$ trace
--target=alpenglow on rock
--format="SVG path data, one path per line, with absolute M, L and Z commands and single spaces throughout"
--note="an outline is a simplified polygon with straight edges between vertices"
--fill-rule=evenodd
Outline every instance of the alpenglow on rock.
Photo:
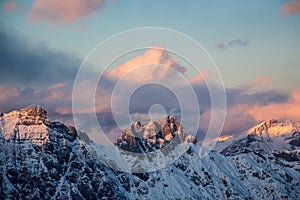
M 217 151 L 225 155 L 233 155 L 243 153 L 253 152 L 268 153 L 274 151 L 281 151 L 285 150 L 287 151 L 300 150 L 300 126 L 295 122 L 288 120 L 284 120 L 270 119 L 236 136 L 223 141 L 219 141 L 214 148 Z
M 156 121 L 151 121 L 143 125 L 138 121 L 129 126 L 126 130 L 122 131 L 122 135 L 121 139 L 118 139 L 116 143 L 117 146 L 124 150 L 137 153 L 151 152 L 156 149 L 160 149 L 172 143 L 178 144 L 181 143 L 187 143 L 196 144 L 197 142 L 196 138 L 188 133 L 183 127 L 181 123 L 173 116 L 165 116 Z

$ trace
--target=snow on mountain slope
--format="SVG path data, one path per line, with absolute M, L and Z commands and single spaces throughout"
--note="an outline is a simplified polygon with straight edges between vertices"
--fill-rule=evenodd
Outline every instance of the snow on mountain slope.
M 0 199 L 300 199 L 300 151 L 282 151 L 263 153 L 255 151 L 228 156 L 223 155 L 217 152 L 210 152 L 207 156 L 203 157 L 205 149 L 191 143 L 185 153 L 164 168 L 152 172 L 136 173 L 127 173 L 118 171 L 103 164 L 95 151 L 102 149 L 93 149 L 98 145 L 89 140 L 88 136 L 72 127 L 68 127 L 58 122 L 51 122 L 47 119 L 46 111 L 38 106 L 30 106 L 30 107 L 9 113 L 0 115 L 0 131 L 1 135 L 0 142 Z M 148 131 L 146 136 L 151 136 L 151 124 L 143 127 Z M 169 122 L 165 130 L 175 133 L 173 127 Z M 109 159 L 109 151 L 101 153 Z M 179 129 L 179 124 L 174 123 Z
M 268 152 L 284 150 L 300 150 L 300 126 L 296 123 L 292 121 L 284 120 L 280 120 L 270 119 L 256 126 L 241 134 L 222 141 L 218 141 L 213 150 L 220 152 L 225 155 L 233 155 L 241 153 L 245 153 L 253 151 L 260 152 Z
M 126 193 L 118 187 L 121 185 L 116 174 L 102 163 L 97 162 L 97 158 L 93 154 L 87 144 L 80 139 L 80 134 L 72 127 L 68 127 L 61 123 L 57 122 L 48 122 L 46 115 L 46 111 L 38 106 L 33 105 L 19 111 L 14 111 L 8 114 L 2 114 L 0 117 L 0 129 L 2 137 L 0 139 L 0 175 L 0 199 L 81 199 L 118 198 L 126 198 Z

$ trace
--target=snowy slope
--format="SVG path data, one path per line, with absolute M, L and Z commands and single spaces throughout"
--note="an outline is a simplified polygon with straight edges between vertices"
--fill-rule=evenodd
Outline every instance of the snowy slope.
M 80 134 L 72 127 L 68 127 L 61 123 L 57 122 L 49 122 L 46 117 L 46 111 L 38 106 L 34 105 L 18 111 L 14 111 L 8 114 L 2 114 L 0 118 L 0 129 L 2 137 L 0 139 L 0 174 L 1 172 L 0 181 L 0 199 L 91 199 L 95 199 L 104 197 L 113 198 L 128 198 L 122 187 L 120 190 L 120 183 L 116 174 L 111 170 L 101 163 L 97 162 L 97 159 L 89 148 L 87 144 L 80 139 Z
M 226 140 L 218 141 L 213 150 L 220 152 L 225 155 L 233 155 L 242 153 L 253 152 L 251 151 L 260 152 L 264 152 L 266 153 L 274 151 L 287 150 L 287 151 L 298 150 L 300 149 L 300 126 L 296 123 L 292 121 L 286 120 L 280 120 L 270 119 L 258 125 L 239 135 L 230 138 Z
M 58 122 L 50 122 L 47 118 L 45 110 L 37 106 L 30 107 L 9 113 L 0 115 L 0 131 L 1 135 L 0 144 L 0 199 L 300 199 L 300 151 L 292 150 L 259 153 L 255 151 L 227 156 L 221 154 L 217 152 L 210 152 L 205 158 L 203 153 L 205 149 L 193 144 L 189 143 L 189 147 L 183 155 L 175 162 L 168 165 L 162 169 L 151 172 L 139 173 L 128 173 L 117 171 L 103 164 L 98 157 L 110 153 L 104 151 L 100 154 L 94 153 L 102 149 L 98 145 L 89 140 L 88 136 L 73 128 Z M 147 124 L 144 128 L 151 131 L 151 125 Z M 173 127 L 168 122 L 168 128 Z M 148 131 L 146 136 L 152 136 Z M 133 156 L 126 159 L 133 160 Z M 175 129 L 170 132 L 176 133 Z

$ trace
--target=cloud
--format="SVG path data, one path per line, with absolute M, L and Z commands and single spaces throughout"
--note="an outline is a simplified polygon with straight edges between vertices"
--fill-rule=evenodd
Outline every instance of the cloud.
M 172 68 L 179 72 L 183 74 L 186 72 L 186 68 L 182 66 L 177 62 L 172 59 L 170 54 L 161 47 L 151 47 L 145 51 L 145 53 L 134 58 L 112 70 L 107 73 L 108 76 L 113 79 L 118 79 L 127 74 L 127 79 L 131 82 L 142 82 L 150 80 L 161 80 L 167 77 L 169 72 L 168 67 Z M 154 67 L 143 68 L 148 71 L 143 71 L 143 74 L 136 74 L 141 72 L 138 67 L 149 66 L 151 65 Z M 165 70 L 161 67 L 163 66 L 166 67 Z M 128 76 L 129 72 L 131 74 Z
M 55 114 L 54 110 L 60 107 L 67 107 L 71 108 L 71 91 L 72 91 L 70 87 L 61 83 L 37 89 L 31 88 L 22 89 L 18 86 L 6 85 L 0 85 L 0 112 L 6 112 L 10 110 L 17 109 L 21 108 L 31 104 L 38 104 L 46 108 L 51 114 Z
M 233 46 L 237 45 L 238 46 L 245 47 L 249 44 L 249 40 L 235 39 L 236 40 L 232 40 L 228 42 L 228 46 Z
M 9 85 L 0 85 L 0 102 L 4 102 L 16 97 L 18 98 L 20 96 L 20 92 L 19 89 L 13 86 Z M 4 110 L 8 108 L 4 107 L 2 109 Z
M 222 135 L 237 135 L 250 128 L 256 124 L 264 120 L 267 120 L 268 118 L 263 119 L 263 117 L 259 118 L 256 117 L 255 112 L 248 112 L 252 110 L 255 111 L 254 107 L 255 108 L 259 108 L 274 104 L 279 105 L 285 105 L 289 102 L 290 94 L 283 93 L 278 91 L 271 90 L 267 90 L 262 92 L 253 92 L 251 87 L 242 87 L 238 88 L 226 88 L 227 105 L 226 116 L 224 126 L 222 131 Z M 200 142 L 203 140 L 207 132 L 208 128 L 211 118 L 211 109 L 209 92 L 205 86 L 197 84 L 193 86 L 196 93 L 198 97 L 199 104 L 202 110 L 200 120 L 200 124 L 197 136 Z M 214 108 L 217 113 L 224 112 L 223 108 Z M 221 89 L 215 86 L 214 87 L 215 92 Z M 280 117 L 280 115 L 273 115 L 274 118 Z M 216 126 L 213 123 L 212 127 Z M 260 113 L 259 109 L 257 112 Z
M 60 82 L 68 83 L 72 83 L 74 79 L 81 62 L 76 56 L 57 51 L 50 48 L 42 42 L 34 42 L 22 36 L 15 31 L 6 29 L 2 27 L 0 29 L 0 66 L 1 70 L 0 77 L 0 84 L 8 84 L 21 85 L 24 87 L 32 87 L 50 85 Z
M 270 76 L 263 76 L 265 77 L 261 77 L 253 81 L 252 84 L 254 86 L 264 86 L 270 84 L 271 80 L 272 82 L 272 77 Z
M 284 3 L 281 9 L 281 13 L 284 15 L 299 14 L 300 14 L 300 0 L 292 0 L 294 1 L 286 2 Z
M 34 0 L 33 6 L 30 11 L 28 15 L 30 20 L 34 22 L 37 21 L 44 21 L 52 25 L 55 25 L 63 23 L 73 23 L 80 19 L 91 15 L 104 6 L 104 0 L 62 0 L 64 1 L 58 0 Z
M 208 69 L 205 69 L 201 71 L 197 74 L 191 78 L 189 80 L 191 84 L 199 84 L 204 82 L 206 78 L 207 80 L 208 76 L 210 79 L 210 74 Z
M 5 2 L 4 5 L 4 10 L 7 12 L 11 12 L 16 10 L 17 8 L 17 3 L 14 1 L 7 1 L 9 2 Z
M 5 112 L 32 104 L 39 104 L 47 109 L 51 117 L 72 123 L 72 84 L 77 68 L 69 64 L 76 63 L 74 59 L 62 53 L 56 53 L 42 45 L 33 45 L 27 40 L 20 39 L 20 37 L 8 36 L 0 31 L 5 46 L 0 48 L 1 68 L 3 72 L 0 76 L 1 81 L 0 88 L 0 111 Z M 288 94 L 273 90 L 267 90 L 262 92 L 252 91 L 252 85 L 263 86 L 271 82 L 271 77 L 265 76 L 256 80 L 249 86 L 226 89 L 227 101 L 227 116 L 222 134 L 229 135 L 238 134 L 259 122 L 271 117 L 276 118 L 285 117 L 296 120 L 300 120 L 299 109 L 300 92 L 298 91 Z M 162 49 L 151 48 L 143 54 L 136 57 L 106 73 L 101 79 L 95 95 L 95 103 L 98 120 L 105 132 L 113 138 L 119 133 L 111 109 L 111 96 L 117 80 L 129 73 L 131 78 L 125 79 L 124 85 L 129 87 L 131 83 L 139 85 L 145 80 L 155 80 L 166 79 L 171 75 L 169 70 L 162 71 L 156 66 L 163 65 L 165 69 L 170 69 L 184 75 L 187 69 L 174 60 L 167 52 Z M 152 105 L 157 104 L 162 105 L 167 113 L 180 117 L 181 108 L 176 95 L 167 88 L 156 84 L 149 84 L 137 89 L 132 95 L 128 106 L 132 116 L 147 116 Z M 197 137 L 201 140 L 205 135 L 211 116 L 211 99 L 204 77 L 209 81 L 215 80 L 207 69 L 198 74 L 190 79 L 190 83 L 196 94 L 199 103 L 201 119 Z M 82 108 L 80 112 L 86 124 L 82 130 L 87 132 L 96 130 L 89 122 L 91 112 L 93 108 L 86 107 L 93 80 L 81 83 Z M 154 68 L 150 70 L 135 72 L 135 68 L 146 64 L 154 64 Z M 177 80 L 173 80 L 173 84 L 182 91 L 186 88 Z M 212 84 L 211 88 L 217 93 L 223 90 L 219 85 Z M 20 86 L 27 83 L 40 87 Z M 11 42 L 15 37 L 16 41 L 10 47 L 7 42 Z M 193 113 L 195 109 L 190 105 L 187 109 Z M 122 92 L 115 97 L 122 99 Z M 220 113 L 222 108 L 215 107 Z M 56 55 L 56 59 L 52 59 L 51 55 Z M 46 75 L 40 72 L 46 70 Z M 18 59 L 13 59 L 15 55 Z
M 217 41 L 216 46 L 221 49 L 225 49 L 226 48 L 226 44 L 223 42 L 218 42 Z
M 263 121 L 267 119 L 274 118 L 284 119 L 288 119 L 300 122 L 300 111 L 299 113 L 300 107 L 300 90 L 293 90 L 289 95 L 287 101 L 283 103 L 277 102 L 272 103 L 264 105 L 255 105 L 251 107 L 249 107 L 246 111 L 247 114 L 251 114 L 258 121 Z
M 236 89 L 227 89 L 228 103 L 227 115 L 222 133 L 224 135 L 237 135 L 262 121 L 272 118 L 285 118 L 300 121 L 299 107 L 300 95 L 300 91 L 294 91 L 290 94 L 285 95 L 277 92 L 268 91 L 263 93 L 247 94 L 247 91 Z M 0 86 L 0 112 L 6 112 L 13 109 L 17 109 L 32 104 L 38 104 L 47 109 L 51 119 L 60 120 L 68 123 L 72 123 L 72 88 L 61 83 L 37 89 L 27 88 L 25 90 L 15 86 L 8 86 L 4 85 Z M 162 88 L 149 85 L 135 92 L 132 97 L 131 102 L 129 102 L 130 112 L 133 117 L 148 116 L 148 112 L 151 106 L 155 104 L 160 104 L 166 109 L 167 113 L 180 117 L 180 107 L 175 96 L 171 93 Z M 111 138 L 115 138 L 120 133 L 110 109 L 110 99 L 109 92 L 103 92 L 96 92 L 102 94 L 96 100 L 96 109 L 99 122 L 104 131 Z M 208 91 L 203 85 L 194 85 L 200 104 L 201 111 L 200 124 L 197 136 L 200 141 L 204 138 L 211 119 L 211 114 L 210 99 Z M 88 132 L 96 130 L 89 122 L 90 113 L 88 109 L 81 112 L 81 117 L 86 120 L 85 125 L 82 130 Z M 216 112 L 221 112 L 218 107 Z
M 244 48 L 248 46 L 249 45 L 249 41 L 248 39 L 242 40 L 244 39 L 238 39 L 240 38 L 232 40 L 231 40 L 226 43 L 224 42 L 217 42 L 216 45 L 218 48 L 222 49 L 226 50 L 224 49 L 229 49 L 231 47 L 236 46 Z
M 0 2 L 0 7 L 2 7 L 4 11 L 5 12 L 9 13 L 10 12 L 15 12 L 17 11 L 24 12 L 28 10 L 27 6 L 25 4 L 17 3 L 17 2 L 13 0 L 9 0 L 9 1 Z
M 258 123 L 258 121 L 250 114 L 244 112 L 246 111 L 244 107 L 244 106 L 239 105 L 226 109 L 226 116 L 222 132 L 222 135 L 237 135 L 243 132 L 244 131 L 249 129 Z M 203 114 L 200 119 L 200 122 L 199 131 L 198 137 L 201 141 L 201 137 L 203 139 L 206 134 L 211 118 L 211 112 L 209 111 Z

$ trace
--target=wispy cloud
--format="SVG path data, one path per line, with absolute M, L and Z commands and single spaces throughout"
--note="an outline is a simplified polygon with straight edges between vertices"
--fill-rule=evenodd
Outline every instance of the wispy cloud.
M 17 3 L 14 1 L 7 1 L 9 2 L 5 2 L 4 5 L 4 10 L 7 12 L 15 11 L 17 8 Z
M 249 41 L 248 39 L 242 40 L 244 39 L 236 38 L 238 39 L 234 39 L 227 42 L 217 42 L 216 45 L 218 48 L 223 49 L 227 49 L 234 46 L 242 47 L 243 48 L 248 46 L 249 45 Z
M 33 5 L 28 15 L 30 20 L 34 22 L 39 21 L 45 21 L 51 25 L 55 25 L 63 23 L 73 23 L 81 18 L 86 17 L 91 15 L 103 7 L 104 3 L 104 0 L 62 0 L 64 1 L 58 0 L 34 0 Z
M 300 0 L 292 0 L 294 1 L 286 2 L 284 3 L 281 9 L 281 13 L 284 15 L 299 14 L 300 14 Z
M 252 82 L 252 85 L 257 86 L 263 86 L 267 85 L 272 81 L 272 77 L 270 76 L 264 76 L 262 77 L 261 77 L 257 79 Z
M 18 2 L 14 0 L 8 0 L 10 1 L 6 1 L 0 2 L 0 8 L 1 6 L 5 13 L 14 12 L 20 11 L 22 12 L 27 10 L 27 7 L 25 5 Z

